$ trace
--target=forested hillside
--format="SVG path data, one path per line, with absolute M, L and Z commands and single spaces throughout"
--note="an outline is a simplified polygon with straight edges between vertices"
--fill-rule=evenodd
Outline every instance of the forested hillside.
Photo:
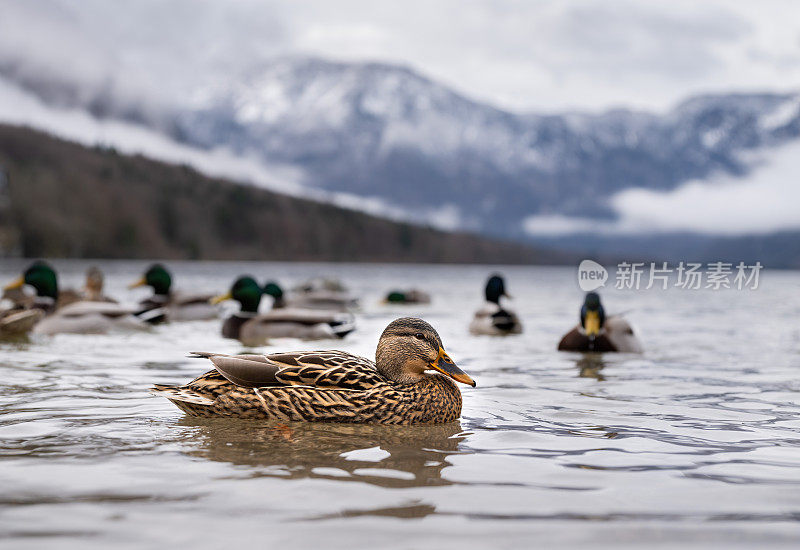
M 26 128 L 0 124 L 0 255 L 63 257 L 352 261 L 502 263 L 550 263 L 567 260 L 559 255 L 518 244 L 496 241 L 463 233 L 450 233 L 383 219 L 358 212 L 205 176 L 190 168 L 157 162 L 140 156 L 122 155 L 111 149 L 85 147 Z

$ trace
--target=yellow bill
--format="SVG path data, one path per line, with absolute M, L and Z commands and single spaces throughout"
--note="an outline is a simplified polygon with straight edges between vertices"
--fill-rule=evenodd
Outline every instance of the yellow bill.
M 431 368 L 459 382 L 475 387 L 476 383 L 472 378 L 457 367 L 444 350 L 440 346 L 437 358 L 429 364 Z
M 232 293 L 230 292 L 220 295 L 214 297 L 209 300 L 209 304 L 216 305 L 222 302 L 233 299 Z
M 143 276 L 142 278 L 128 286 L 128 289 L 131 289 L 139 287 L 146 286 L 147 282 L 145 278 Z
M 589 338 L 595 337 L 599 334 L 600 330 L 600 317 L 598 311 L 587 311 L 585 316 L 584 323 L 584 328 L 587 336 L 591 337 Z
M 12 282 L 5 286 L 3 290 L 13 290 L 21 288 L 25 285 L 25 281 L 24 276 L 20 276 Z

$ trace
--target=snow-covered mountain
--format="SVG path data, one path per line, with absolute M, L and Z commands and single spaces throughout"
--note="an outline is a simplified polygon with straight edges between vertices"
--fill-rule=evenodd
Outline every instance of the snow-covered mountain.
M 350 64 L 295 58 L 276 61 L 233 82 L 204 89 L 193 98 L 193 108 L 182 113 L 176 123 L 184 139 L 204 147 L 227 145 L 242 153 L 256 153 L 271 161 L 303 166 L 310 187 L 375 197 L 412 212 L 451 216 L 461 226 L 513 237 L 523 234 L 522 220 L 537 214 L 592 218 L 614 218 L 610 197 L 631 187 L 665 191 L 716 173 L 746 174 L 751 165 L 747 152 L 776 146 L 800 136 L 800 96 L 770 94 L 705 96 L 690 99 L 663 115 L 618 110 L 597 115 L 573 114 L 543 116 L 511 114 L 468 99 L 408 69 L 384 64 Z
M 221 147 L 277 165 L 296 168 L 305 187 L 377 200 L 392 209 L 439 226 L 460 227 L 510 237 L 522 237 L 539 227 L 529 221 L 536 218 L 581 219 L 585 223 L 611 223 L 620 216 L 614 197 L 631 188 L 669 192 L 689 182 L 720 175 L 742 176 L 754 169 L 756 155 L 800 138 L 800 94 L 736 94 L 695 97 L 662 114 L 617 110 L 599 114 L 530 115 L 508 112 L 469 99 L 405 67 L 378 63 L 341 63 L 312 58 L 280 58 L 248 72 L 238 79 L 201 86 L 180 100 L 156 107 L 127 105 L 111 85 L 92 94 L 69 92 L 69 83 L 17 82 L 47 100 L 146 125 L 190 145 L 211 149 Z

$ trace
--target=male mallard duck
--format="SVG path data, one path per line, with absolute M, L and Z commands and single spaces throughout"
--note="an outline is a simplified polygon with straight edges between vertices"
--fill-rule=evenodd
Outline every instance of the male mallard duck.
M 129 289 L 145 286 L 150 286 L 153 290 L 153 295 L 140 302 L 136 315 L 143 320 L 149 323 L 154 324 L 166 321 L 183 321 L 210 320 L 218 317 L 218 310 L 209 302 L 215 295 L 197 293 L 193 294 L 175 293 L 171 291 L 172 277 L 165 267 L 160 264 L 152 264 L 141 279 L 129 285 Z
M 268 281 L 265 285 L 263 289 L 263 293 L 269 295 L 273 298 L 272 308 L 275 309 L 282 308 L 286 307 L 286 301 L 284 297 L 284 293 L 281 287 L 277 283 L 273 281 Z
M 580 311 L 580 323 L 563 337 L 558 345 L 558 350 L 563 351 L 592 352 L 620 352 L 641 353 L 643 349 L 630 324 L 620 316 L 611 316 L 607 318 L 599 296 L 596 292 L 588 292 Z
M 462 405 L 460 390 L 450 379 L 474 386 L 475 382 L 452 362 L 445 352 L 439 335 L 431 325 L 418 318 L 401 318 L 390 323 L 379 339 L 375 362 L 340 351 L 298 352 L 228 356 L 210 353 L 197 353 L 193 355 L 210 359 L 215 369 L 182 386 L 156 385 L 151 392 L 168 398 L 187 414 L 194 416 L 221 416 L 289 421 L 401 424 L 452 422 L 459 418 Z M 426 371 L 438 371 L 446 376 Z
M 104 333 L 112 330 L 145 328 L 143 323 L 132 315 L 132 311 L 117 304 L 85 301 L 74 301 L 65 306 L 56 308 L 59 301 L 59 293 L 56 273 L 46 262 L 34 262 L 20 278 L 6 287 L 8 289 L 20 288 L 26 284 L 35 288 L 36 294 L 31 308 L 41 310 L 46 316 L 33 326 L 31 332 L 38 334 L 76 333 L 80 334 L 91 333 Z
M 501 335 L 518 334 L 522 332 L 522 325 L 517 316 L 514 312 L 500 305 L 500 298 L 504 296 L 510 298 L 505 289 L 504 279 L 499 275 L 495 274 L 488 279 L 485 289 L 486 304 L 476 312 L 469 328 L 471 333 L 479 335 Z
M 270 338 L 291 337 L 305 339 L 323 339 L 335 337 L 343 337 L 354 329 L 354 320 L 351 314 L 313 310 L 293 309 L 279 307 L 259 316 L 258 311 L 263 292 L 275 297 L 276 302 L 282 303 L 282 292 L 276 283 L 269 283 L 263 290 L 252 277 L 246 276 L 237 279 L 228 293 L 216 297 L 211 300 L 213 305 L 228 300 L 239 301 L 240 310 L 234 313 L 223 322 L 222 333 L 224 337 L 237 339 L 248 345 L 262 345 Z
M 415 289 L 409 289 L 407 290 L 393 290 L 388 293 L 385 299 L 385 303 L 396 304 L 430 304 L 431 298 L 429 294 L 421 290 Z
M 57 278 L 55 271 L 47 263 L 40 261 L 36 261 L 29 266 L 23 274 L 19 276 L 16 280 L 4 287 L 5 291 L 10 292 L 20 290 L 26 285 L 32 286 L 36 293 L 33 299 L 28 306 L 33 309 L 39 309 L 47 313 L 51 313 L 55 311 L 59 293 Z

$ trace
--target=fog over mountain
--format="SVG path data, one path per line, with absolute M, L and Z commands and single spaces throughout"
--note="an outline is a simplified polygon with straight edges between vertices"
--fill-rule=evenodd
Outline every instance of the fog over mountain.
M 95 117 L 117 119 L 149 128 L 187 145 L 206 150 L 225 149 L 231 156 L 252 159 L 277 167 L 287 186 L 371 199 L 375 209 L 444 227 L 463 228 L 514 238 L 575 232 L 626 233 L 681 231 L 728 234 L 752 234 L 799 228 L 800 218 L 791 212 L 783 216 L 788 195 L 797 196 L 796 186 L 783 176 L 795 167 L 792 146 L 800 134 L 800 96 L 791 94 L 726 94 L 690 98 L 662 115 L 618 109 L 601 114 L 519 115 L 470 100 L 408 68 L 380 63 L 344 63 L 296 56 L 277 59 L 249 71 L 242 78 L 195 89 L 183 106 L 165 106 L 149 110 L 106 87 L 88 96 L 66 81 L 50 82 L 30 81 L 7 69 L 4 76 L 51 105 L 82 109 Z M 735 223 L 716 224 L 712 219 L 728 219 L 735 213 Z
M 730 239 L 800 232 L 800 218 L 793 210 L 800 196 L 795 174 L 800 166 L 800 94 L 776 85 L 782 73 L 790 85 L 797 74 L 793 23 L 777 27 L 769 45 L 764 20 L 745 3 L 720 4 L 709 10 L 678 2 L 681 24 L 669 13 L 615 0 L 608 13 L 575 0 L 529 20 L 574 30 L 574 44 L 552 35 L 538 52 L 543 81 L 578 63 L 587 79 L 582 86 L 567 78 L 563 82 L 564 94 L 584 98 L 593 111 L 503 108 L 502 93 L 485 102 L 489 87 L 467 84 L 480 75 L 449 73 L 445 63 L 431 63 L 406 40 L 409 64 L 358 60 L 359 43 L 392 58 L 392 48 L 376 39 L 376 33 L 405 35 L 405 19 L 396 13 L 396 23 L 383 11 L 342 9 L 365 20 L 362 30 L 322 24 L 276 1 L 268 9 L 247 2 L 226 12 L 213 3 L 170 2 L 157 22 L 151 18 L 155 4 L 142 3 L 124 8 L 120 18 L 103 2 L 72 3 L 52 0 L 36 5 L 10 1 L 0 40 L 0 121 L 28 124 L 83 143 L 102 143 L 163 160 L 190 164 L 205 172 L 384 215 L 449 228 L 464 228 L 507 238 L 565 243 L 590 233 L 599 249 L 642 238 L 697 234 Z M 669 108 L 598 108 L 590 99 L 597 94 L 621 93 L 619 104 L 641 105 L 656 88 L 679 90 L 700 86 L 716 71 L 722 89 L 742 89 L 736 70 L 761 78 L 758 92 L 743 91 L 686 96 Z M 485 50 L 495 56 L 485 63 L 472 59 L 490 79 L 492 65 L 509 69 L 498 75 L 497 89 L 512 89 L 511 73 L 522 67 L 530 44 L 519 42 L 520 52 Z M 464 56 L 474 55 L 466 40 L 446 33 L 428 52 L 449 55 L 454 67 L 460 66 L 454 44 L 464 44 Z M 620 43 L 608 50 L 589 32 L 595 18 L 617 29 Z M 501 13 L 494 13 L 500 26 L 521 39 L 524 34 Z M 474 18 L 473 6 L 452 12 L 458 20 Z M 419 40 L 432 46 L 433 36 L 423 24 Z M 759 52 L 760 63 L 750 64 L 743 52 Z M 318 55 L 326 46 L 345 62 Z M 560 88 L 551 82 L 546 98 Z M 680 49 L 669 37 L 681 38 Z M 767 2 L 767 12 L 780 7 Z M 181 20 L 181 33 L 171 32 Z

